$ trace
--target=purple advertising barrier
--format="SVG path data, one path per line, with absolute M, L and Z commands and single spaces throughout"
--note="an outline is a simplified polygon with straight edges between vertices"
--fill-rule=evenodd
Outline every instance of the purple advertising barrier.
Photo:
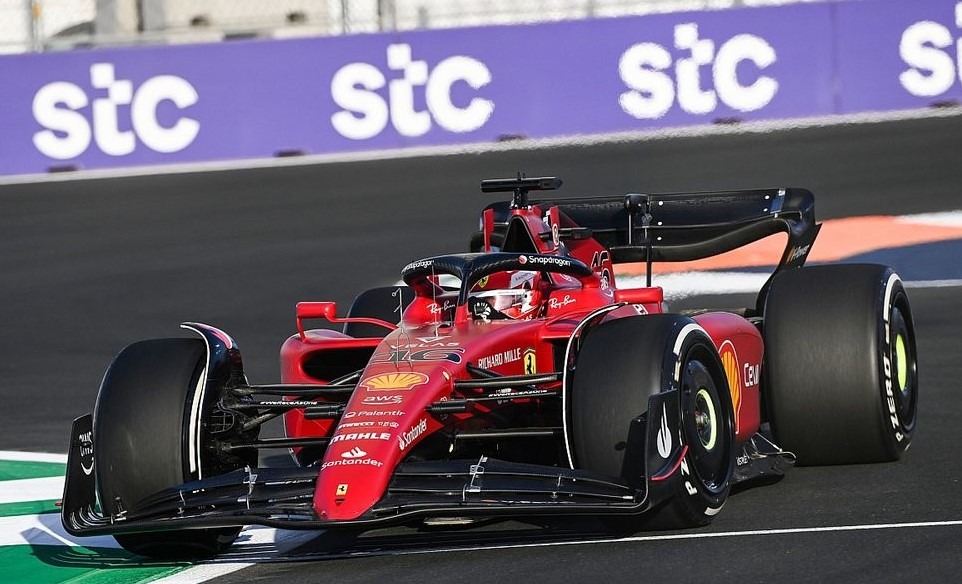
M 287 150 L 315 154 L 497 141 L 505 136 L 546 137 L 582 135 L 709 123 L 721 119 L 759 120 L 927 105 L 933 100 L 908 94 L 899 77 L 933 91 L 937 83 L 924 80 L 936 60 L 942 65 L 955 54 L 947 47 L 942 58 L 928 54 L 944 39 L 921 35 L 907 51 L 922 81 L 913 78 L 899 49 L 903 32 L 922 16 L 952 24 L 956 4 L 948 0 L 866 0 L 853 2 L 801 4 L 762 8 L 541 24 L 276 41 L 238 41 L 207 45 L 93 50 L 0 57 L 0 174 L 43 172 L 56 167 L 104 168 L 150 164 L 271 157 Z M 958 94 L 957 76 L 946 96 Z M 959 29 L 943 23 L 954 38 Z
M 842 113 L 919 108 L 941 103 L 957 103 L 962 100 L 962 68 L 957 60 L 962 58 L 959 40 L 962 35 L 962 3 L 957 0 L 877 0 L 870 2 L 840 3 L 836 6 L 838 29 L 835 39 L 838 54 L 836 75 L 839 80 L 838 97 L 835 112 Z

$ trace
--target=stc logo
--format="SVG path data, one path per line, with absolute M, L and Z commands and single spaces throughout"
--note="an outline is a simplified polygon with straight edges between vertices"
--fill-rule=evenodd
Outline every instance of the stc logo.
M 771 77 L 760 75 L 750 85 L 741 85 L 737 74 L 740 64 L 750 60 L 760 72 L 774 63 L 777 57 L 774 49 L 765 39 L 751 34 L 736 35 L 716 48 L 715 41 L 708 39 L 699 39 L 698 24 L 688 23 L 674 26 L 674 45 L 676 49 L 689 52 L 690 56 L 678 59 L 674 64 L 674 79 L 670 71 L 673 61 L 670 51 L 659 44 L 647 42 L 635 44 L 622 54 L 619 63 L 620 77 L 630 90 L 621 94 L 619 100 L 622 109 L 631 116 L 641 119 L 656 119 L 665 115 L 672 107 L 676 98 L 682 110 L 691 114 L 707 114 L 715 110 L 719 101 L 733 109 L 746 112 L 758 110 L 770 103 L 778 90 L 778 82 Z M 702 67 L 711 65 L 712 89 L 702 89 Z
M 901 73 L 899 77 L 902 86 L 912 95 L 920 97 L 933 97 L 947 92 L 954 84 L 957 77 L 962 81 L 962 39 L 956 41 L 948 27 L 933 21 L 920 21 L 909 26 L 902 34 L 899 49 L 901 58 L 910 68 Z M 955 5 L 955 26 L 962 29 L 962 2 Z M 953 60 L 953 40 L 957 62 Z
M 163 153 L 181 151 L 193 142 L 201 127 L 197 120 L 182 115 L 170 126 L 164 126 L 158 121 L 157 112 L 162 103 L 170 102 L 180 111 L 198 102 L 198 94 L 192 85 L 183 78 L 167 75 L 152 77 L 135 89 L 131 80 L 116 79 L 114 64 L 98 63 L 90 66 L 90 85 L 92 89 L 106 91 L 106 96 L 91 100 L 84 88 L 68 82 L 53 82 L 42 87 L 35 95 L 32 106 L 34 118 L 45 129 L 34 134 L 33 141 L 39 151 L 50 158 L 59 159 L 75 158 L 86 152 L 92 140 L 103 153 L 113 156 L 123 156 L 131 153 L 136 149 L 138 139 L 149 149 Z M 121 112 L 129 112 L 131 130 L 122 130 L 120 120 Z M 90 105 L 90 122 L 80 111 Z
M 494 102 L 480 97 L 473 97 L 462 108 L 452 100 L 452 88 L 458 83 L 464 82 L 475 91 L 489 84 L 492 78 L 488 67 L 482 62 L 468 56 L 452 56 L 441 61 L 430 71 L 426 61 L 413 60 L 410 44 L 394 44 L 387 47 L 387 69 L 401 73 L 400 78 L 388 80 L 379 68 L 369 63 L 351 63 L 338 70 L 332 78 L 331 92 L 334 102 L 343 109 L 331 117 L 332 125 L 338 133 L 349 139 L 360 140 L 372 138 L 380 134 L 390 122 L 399 134 L 406 137 L 417 137 L 426 134 L 432 127 L 432 121 L 445 130 L 458 133 L 470 132 L 481 128 L 490 117 L 494 109 Z M 415 106 L 415 91 L 422 88 L 427 111 L 418 111 Z M 377 91 L 382 89 L 387 85 L 387 102 Z

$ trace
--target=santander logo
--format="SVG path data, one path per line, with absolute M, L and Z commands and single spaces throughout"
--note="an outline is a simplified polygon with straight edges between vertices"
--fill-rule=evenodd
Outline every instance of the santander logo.
M 403 451 L 425 432 L 427 427 L 427 422 L 426 418 L 423 418 L 408 431 L 398 437 L 399 449 Z
M 341 454 L 341 457 L 349 459 L 359 458 L 367 456 L 367 452 L 358 447 L 354 447 L 354 448 Z

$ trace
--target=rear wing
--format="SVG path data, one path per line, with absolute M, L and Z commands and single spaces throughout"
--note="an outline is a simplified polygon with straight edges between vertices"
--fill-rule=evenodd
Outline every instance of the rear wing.
M 771 276 L 759 292 L 755 309 L 761 314 L 772 279 L 782 270 L 803 266 L 820 229 L 815 219 L 813 194 L 806 189 L 792 188 L 661 194 L 634 194 L 610 197 L 526 200 L 526 183 L 511 202 L 498 202 L 487 206 L 482 216 L 486 241 L 494 241 L 499 233 L 504 244 L 500 251 L 528 251 L 510 249 L 518 239 L 511 236 L 512 232 L 524 230 L 524 223 L 513 217 L 522 202 L 524 208 L 537 210 L 547 224 L 553 215 L 560 219 L 556 236 L 552 233 L 538 233 L 538 238 L 555 237 L 561 242 L 591 238 L 609 251 L 611 263 L 645 262 L 647 266 L 647 286 L 651 286 L 651 263 L 692 261 L 725 253 L 777 233 L 786 233 L 787 242 Z M 559 186 L 553 183 L 534 183 L 545 190 Z M 506 182 L 500 190 L 509 190 Z
M 639 262 L 683 262 L 719 255 L 780 232 L 788 235 L 786 247 L 778 263 L 778 268 L 802 266 L 820 227 L 815 221 L 813 194 L 806 189 L 788 188 L 694 193 L 684 193 L 565 199 L 539 199 L 529 201 L 545 215 L 551 207 L 557 207 L 563 217 L 559 234 L 560 240 L 592 238 L 609 250 L 614 263 Z M 494 211 L 495 229 L 507 226 L 511 215 L 509 202 L 497 202 L 485 207 Z

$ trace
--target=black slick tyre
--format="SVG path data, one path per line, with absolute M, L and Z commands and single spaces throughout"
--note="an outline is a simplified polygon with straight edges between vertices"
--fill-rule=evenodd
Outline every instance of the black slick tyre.
M 727 499 L 734 470 L 734 426 L 730 394 L 723 368 L 711 339 L 691 318 L 673 315 L 650 315 L 613 320 L 590 329 L 577 356 L 567 409 L 570 421 L 569 436 L 577 467 L 619 477 L 630 463 L 624 460 L 629 427 L 632 420 L 648 411 L 650 395 L 677 389 L 679 395 L 679 411 L 671 414 L 679 416 L 684 457 L 666 501 L 654 515 L 629 521 L 632 527 L 686 528 L 709 523 Z M 611 522 L 621 530 L 629 526 L 624 521 Z
M 762 380 L 773 432 L 781 447 L 794 453 L 800 465 L 823 465 L 879 462 L 897 460 L 909 445 L 916 425 L 918 389 L 915 333 L 908 298 L 900 279 L 890 268 L 877 265 L 812 266 L 777 274 L 766 298 L 764 316 L 765 361 Z
M 414 300 L 414 291 L 406 286 L 391 286 L 368 289 L 357 296 L 349 310 L 347 316 L 352 317 L 376 318 L 391 323 L 398 323 L 404 308 Z M 384 338 L 390 330 L 386 328 L 368 323 L 351 322 L 344 325 L 343 333 L 358 338 Z
M 98 492 L 101 506 L 106 515 L 136 512 L 138 503 L 156 492 L 192 480 L 225 472 L 212 459 L 203 442 L 203 411 L 209 411 L 211 396 L 201 396 L 206 368 L 206 348 L 202 340 L 195 339 L 157 339 L 130 344 L 120 352 L 109 367 L 99 392 L 94 413 L 94 454 Z M 230 527 L 120 534 L 113 536 L 124 549 L 143 556 L 170 559 L 187 559 L 208 557 L 223 551 L 232 544 L 241 528 Z

